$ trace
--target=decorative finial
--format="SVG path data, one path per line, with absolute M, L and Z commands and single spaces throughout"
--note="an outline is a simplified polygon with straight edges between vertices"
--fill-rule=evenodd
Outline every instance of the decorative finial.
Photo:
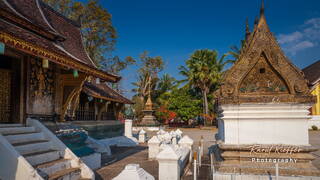
M 246 19 L 246 23 L 245 36 L 245 40 L 247 41 L 251 33 L 250 30 L 248 19 L 248 16 Z
M 259 20 L 260 19 L 256 16 L 255 18 L 254 25 L 255 26 L 258 24 Z
M 265 9 L 264 4 L 264 0 L 262 0 L 260 11 L 260 17 L 263 16 L 264 16 L 264 11 Z
M 246 19 L 246 33 L 250 33 L 249 23 L 248 20 L 248 16 Z

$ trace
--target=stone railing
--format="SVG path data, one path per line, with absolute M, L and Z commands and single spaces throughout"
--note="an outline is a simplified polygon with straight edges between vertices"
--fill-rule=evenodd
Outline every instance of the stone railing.
M 159 180 L 168 180 L 166 179 L 175 180 L 179 180 L 181 175 L 182 175 L 186 166 L 190 161 L 192 157 L 192 153 L 193 140 L 186 135 L 182 137 L 182 133 L 179 129 L 175 131 L 166 132 L 162 130 L 158 131 L 157 135 L 152 137 L 148 142 L 148 149 L 149 147 L 148 155 L 149 159 L 157 159 L 159 163 Z

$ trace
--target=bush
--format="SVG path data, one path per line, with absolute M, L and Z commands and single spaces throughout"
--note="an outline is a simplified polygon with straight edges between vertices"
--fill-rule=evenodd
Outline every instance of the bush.
M 312 130 L 318 130 L 318 127 L 314 125 L 310 128 L 312 128 Z

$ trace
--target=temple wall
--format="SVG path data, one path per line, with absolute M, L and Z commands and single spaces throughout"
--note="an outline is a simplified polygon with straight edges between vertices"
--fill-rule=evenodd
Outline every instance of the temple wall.
M 308 122 L 310 118 L 308 111 L 309 105 L 301 104 L 302 105 L 292 104 L 255 104 L 248 105 L 243 104 L 241 105 L 223 105 L 222 107 L 224 116 L 220 120 L 219 124 L 223 130 L 219 130 L 219 137 L 223 140 L 225 144 L 280 144 L 309 145 L 308 130 Z
M 30 58 L 28 62 L 27 83 L 27 115 L 53 115 L 55 106 L 54 100 L 55 92 L 55 77 L 54 66 L 51 62 L 49 65 L 49 68 L 42 68 L 42 61 L 38 59 Z

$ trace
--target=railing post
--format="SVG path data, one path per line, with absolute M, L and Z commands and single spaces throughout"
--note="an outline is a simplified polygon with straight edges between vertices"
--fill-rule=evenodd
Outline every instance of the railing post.
M 197 153 L 195 150 L 194 155 L 194 163 L 193 161 L 194 169 L 193 170 L 194 180 L 197 180 Z
M 205 137 L 201 136 L 200 143 L 201 153 L 201 157 L 203 157 L 204 151 L 204 138 Z
M 279 165 L 277 162 L 275 165 L 275 168 L 276 180 L 279 180 Z
M 180 157 L 171 146 L 167 146 L 164 150 L 159 153 L 156 157 L 159 163 L 159 180 L 180 180 L 180 176 L 181 174 L 179 162 Z

